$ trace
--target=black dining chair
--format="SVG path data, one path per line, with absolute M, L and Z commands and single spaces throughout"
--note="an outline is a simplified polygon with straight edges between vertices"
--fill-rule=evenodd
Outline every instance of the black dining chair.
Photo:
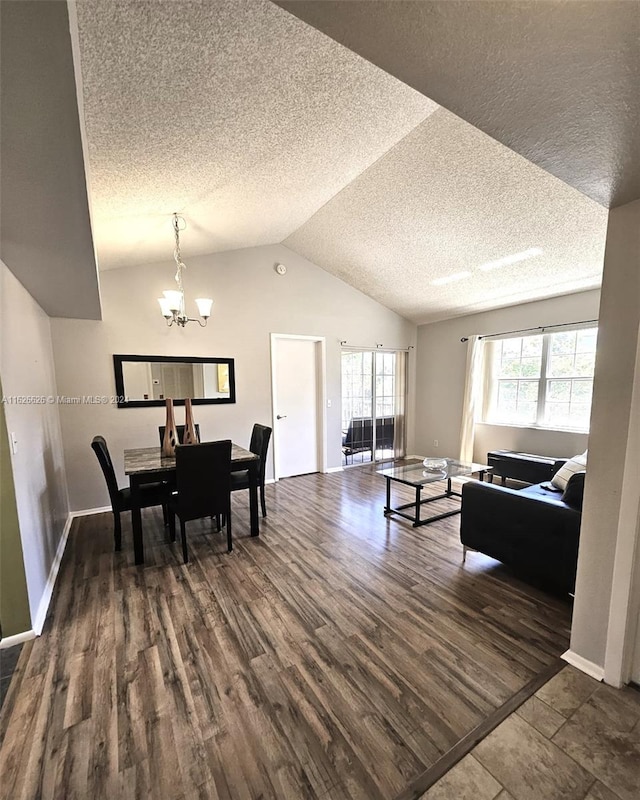
M 265 496 L 265 478 L 266 460 L 272 429 L 266 426 L 256 423 L 253 427 L 249 448 L 251 452 L 260 456 L 260 461 L 258 475 L 258 481 L 260 492 L 260 497 L 262 516 L 266 518 L 267 514 Z M 231 472 L 231 490 L 235 491 L 249 488 L 249 474 L 248 470 Z
M 232 550 L 231 503 L 230 477 L 232 440 L 217 441 L 191 445 L 176 445 L 176 479 L 177 493 L 172 495 L 169 505 L 169 523 L 172 542 L 175 541 L 175 515 L 180 519 L 181 534 L 184 563 L 188 562 L 188 554 L 186 538 L 186 522 L 206 517 L 224 518 L 226 525 L 228 553 Z
M 133 506 L 130 487 L 119 489 L 113 465 L 105 439 L 101 436 L 95 436 L 92 441 L 91 446 L 97 457 L 107 485 L 114 517 L 114 538 L 116 551 L 121 550 L 121 524 L 120 513 L 132 510 Z M 163 514 L 166 524 L 167 518 L 167 506 L 170 494 L 166 483 L 157 482 L 155 483 L 143 484 L 140 488 L 140 508 L 146 508 L 161 505 L 163 509 Z
M 185 425 L 178 425 L 176 426 L 178 441 L 181 445 L 183 443 L 184 435 Z M 160 444 L 162 447 L 164 438 L 165 430 L 166 426 L 158 426 Z M 199 423 L 195 423 L 196 437 L 197 435 L 198 442 L 200 442 L 200 428 Z

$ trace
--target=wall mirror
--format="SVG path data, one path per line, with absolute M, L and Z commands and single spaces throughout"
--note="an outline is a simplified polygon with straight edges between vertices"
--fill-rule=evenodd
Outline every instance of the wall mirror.
M 191 398 L 194 404 L 219 404 L 236 402 L 234 360 L 229 358 L 175 357 L 140 355 L 113 355 L 118 408 L 163 406 L 167 398 L 173 399 L 175 404 L 183 404 L 185 398 Z

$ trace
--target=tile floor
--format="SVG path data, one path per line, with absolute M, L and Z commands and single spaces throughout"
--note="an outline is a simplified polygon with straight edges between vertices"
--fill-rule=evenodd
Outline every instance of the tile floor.
M 423 796 L 423 800 L 555 800 L 640 800 L 640 692 L 630 687 L 616 690 L 591 678 L 568 665 L 481 742 Z

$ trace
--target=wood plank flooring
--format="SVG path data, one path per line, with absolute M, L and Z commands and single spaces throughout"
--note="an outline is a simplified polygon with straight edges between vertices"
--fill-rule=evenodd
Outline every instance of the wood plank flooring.
M 167 544 L 159 508 L 143 512 L 147 565 L 134 567 L 130 523 L 123 520 L 123 552 L 114 554 L 110 513 L 75 520 L 42 637 L 25 645 L 0 718 L 0 785 L 6 798 L 132 798 L 249 800 L 253 799 L 392 800 L 468 733 L 568 648 L 570 603 L 524 584 L 499 564 L 473 552 L 462 565 L 458 516 L 419 529 L 383 516 L 385 482 L 371 467 L 363 467 L 336 474 L 295 477 L 267 487 L 268 518 L 262 522 L 260 539 L 249 538 L 248 500 L 243 493 L 234 493 L 234 552 L 227 555 L 223 538 L 205 522 L 188 525 L 191 563 L 182 565 L 179 545 Z

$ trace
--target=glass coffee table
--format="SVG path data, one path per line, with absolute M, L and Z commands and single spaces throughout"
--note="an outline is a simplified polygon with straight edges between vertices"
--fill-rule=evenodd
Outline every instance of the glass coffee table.
M 421 506 L 440 500 L 453 497 L 462 497 L 461 493 L 452 489 L 451 478 L 470 476 L 477 473 L 480 481 L 484 481 L 484 475 L 492 470 L 491 466 L 473 463 L 464 463 L 449 458 L 429 459 L 435 465 L 427 467 L 423 462 L 379 470 L 378 474 L 386 478 L 386 504 L 384 510 L 385 516 L 398 515 L 411 521 L 414 528 L 461 513 L 460 507 L 422 519 L 420 515 Z M 400 505 L 394 509 L 391 505 L 391 482 L 403 484 L 415 488 L 415 501 Z M 438 495 L 422 498 L 421 493 L 424 485 L 446 480 L 446 491 Z M 438 467 L 435 462 L 441 462 Z M 413 513 L 408 512 L 413 508 Z

